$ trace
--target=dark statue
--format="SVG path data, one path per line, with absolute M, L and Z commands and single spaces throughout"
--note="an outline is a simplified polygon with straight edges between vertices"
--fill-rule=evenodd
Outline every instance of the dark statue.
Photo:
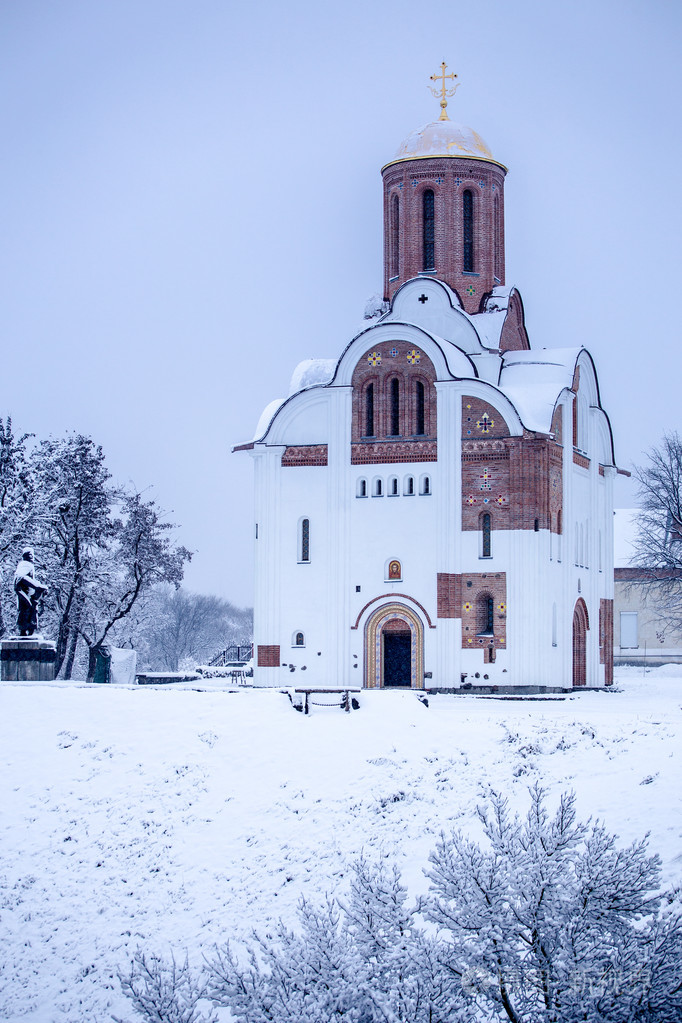
M 38 624 L 37 618 L 39 603 L 49 589 L 35 578 L 34 553 L 32 547 L 26 547 L 23 552 L 14 575 L 14 589 L 17 597 L 18 609 L 17 629 L 21 637 L 31 637 L 37 632 Z

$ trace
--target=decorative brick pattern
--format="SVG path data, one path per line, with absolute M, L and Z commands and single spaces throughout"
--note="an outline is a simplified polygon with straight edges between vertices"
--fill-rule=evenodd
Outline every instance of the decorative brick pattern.
M 600 644 L 600 663 L 605 665 L 605 685 L 613 685 L 613 656 L 614 652 L 613 635 L 613 600 L 601 598 L 600 603 L 600 630 L 599 634 Z
M 431 360 L 422 352 L 403 340 L 383 343 L 365 352 L 358 361 L 353 374 L 352 443 L 382 441 L 397 443 L 413 438 L 435 440 L 437 425 L 435 380 L 436 372 Z M 399 411 L 397 436 L 393 434 L 393 380 L 398 380 Z M 373 434 L 367 436 L 367 391 L 370 384 L 373 389 Z M 423 423 L 419 422 L 417 383 L 423 385 Z
M 423 224 L 423 192 L 429 188 L 434 192 L 434 275 L 455 290 L 467 312 L 477 313 L 485 297 L 497 284 L 504 284 L 504 168 L 492 162 L 452 156 L 410 160 L 389 165 L 382 172 L 384 184 L 384 297 L 390 300 L 401 285 L 424 271 Z M 474 199 L 474 234 L 473 273 L 464 272 L 463 192 L 472 191 Z M 392 259 L 391 211 L 394 196 L 398 198 L 399 216 L 398 267 Z
M 481 513 L 491 513 L 491 529 L 536 529 L 549 529 L 559 533 L 563 495 L 561 447 L 546 437 L 527 434 L 522 437 L 502 437 L 490 440 L 462 440 L 462 529 L 467 530 L 481 529 Z
M 463 573 L 461 577 L 461 588 L 462 648 L 501 649 L 506 648 L 506 614 L 507 610 L 506 591 L 506 573 Z M 485 607 L 485 600 L 489 597 L 493 600 L 493 634 L 486 632 Z
M 573 463 L 585 469 L 589 469 L 590 465 L 590 459 L 576 451 L 573 451 Z
M 288 446 L 285 450 L 282 455 L 281 463 L 283 467 L 308 466 L 328 466 L 328 447 L 325 443 L 316 445 L 310 445 Z
M 258 667 L 280 667 L 280 645 L 258 645 L 257 650 L 257 663 Z
M 351 444 L 351 465 L 400 463 L 409 462 L 437 462 L 437 445 L 435 440 L 428 441 L 408 440 L 398 440 L 394 441 L 364 442 Z
M 462 439 L 478 438 L 489 439 L 510 436 L 509 428 L 501 413 L 490 404 L 478 398 L 463 395 L 462 402 Z
M 461 617 L 462 600 L 461 595 L 461 574 L 443 573 L 437 573 L 437 618 L 456 618 Z
M 437 573 L 437 618 L 462 618 L 462 649 L 480 648 L 486 651 L 506 648 L 506 623 L 507 611 L 506 588 L 506 573 Z M 492 599 L 493 632 L 488 631 L 488 618 L 486 601 Z

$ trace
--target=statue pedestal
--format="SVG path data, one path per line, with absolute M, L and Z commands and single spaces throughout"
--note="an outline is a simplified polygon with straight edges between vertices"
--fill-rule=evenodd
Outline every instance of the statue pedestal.
M 2 681 L 50 681 L 55 679 L 56 643 L 45 640 L 40 634 L 29 637 L 11 637 L 0 642 L 0 652 L 1 676 Z

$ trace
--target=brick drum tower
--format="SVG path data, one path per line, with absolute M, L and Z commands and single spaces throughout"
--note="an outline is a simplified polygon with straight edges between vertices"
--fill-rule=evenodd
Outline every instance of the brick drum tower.
M 384 302 L 337 360 L 306 361 L 295 370 L 288 397 L 272 403 L 263 412 L 253 441 L 239 446 L 255 459 L 256 516 L 255 683 L 451 690 L 466 686 L 520 690 L 610 685 L 612 678 L 612 481 L 616 471 L 609 420 L 601 406 L 595 367 L 587 349 L 530 348 L 519 291 L 505 282 L 504 221 L 504 168 L 477 132 L 448 120 L 447 102 L 454 80 L 444 64 L 433 78 L 440 98 L 441 118 L 411 133 L 382 169 L 384 196 Z

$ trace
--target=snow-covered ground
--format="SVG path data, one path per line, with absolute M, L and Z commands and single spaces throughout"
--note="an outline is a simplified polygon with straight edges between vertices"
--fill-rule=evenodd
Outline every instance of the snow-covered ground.
M 348 862 L 360 852 L 396 857 L 414 894 L 426 889 L 422 871 L 439 830 L 454 824 L 474 828 L 474 808 L 490 787 L 502 790 L 519 809 L 525 809 L 528 785 L 540 780 L 554 799 L 566 788 L 576 790 L 580 816 L 597 815 L 627 843 L 650 830 L 650 848 L 662 856 L 665 882 L 682 882 L 682 671 L 677 667 L 619 670 L 617 691 L 528 700 L 435 695 L 427 709 L 412 692 L 362 693 L 359 712 L 314 707 L 308 718 L 294 711 L 287 697 L 276 691 L 220 688 L 87 687 L 82 684 L 0 684 L 0 1020 L 39 1023 L 103 1023 L 114 1014 L 131 1017 L 116 976 L 137 947 L 166 952 L 172 948 L 196 961 L 217 942 L 247 937 L 280 915 L 291 921 L 299 896 L 342 891 Z

